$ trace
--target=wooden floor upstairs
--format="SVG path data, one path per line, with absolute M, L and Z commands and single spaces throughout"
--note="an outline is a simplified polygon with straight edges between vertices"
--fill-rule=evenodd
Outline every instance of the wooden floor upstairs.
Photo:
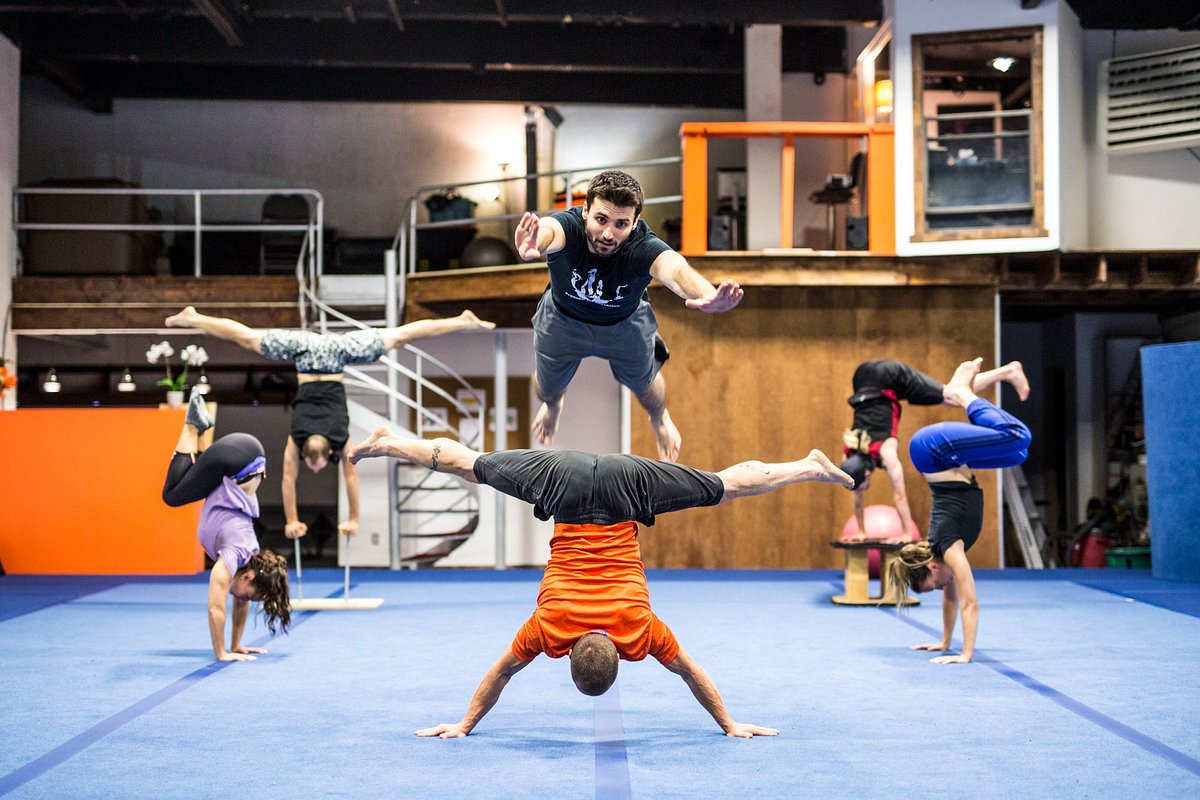
M 846 252 L 756 251 L 711 253 L 688 261 L 710 280 L 733 279 L 748 289 L 775 287 L 927 287 L 974 286 L 999 292 L 1006 307 L 1072 310 L 1191 309 L 1200 304 L 1200 251 L 1083 251 L 914 257 L 878 257 Z M 210 315 L 233 317 L 253 327 L 297 327 L 300 323 L 298 285 L 291 276 L 147 277 L 121 276 L 19 276 L 13 280 L 13 331 L 73 331 L 162 328 L 162 318 L 190 304 Z M 406 280 L 405 320 L 453 315 L 467 307 L 505 327 L 526 328 L 548 281 L 544 262 L 515 265 L 417 273 Z M 383 277 L 355 276 L 366 287 L 347 312 L 360 319 L 383 318 Z M 328 276 L 324 279 L 330 286 L 347 276 Z

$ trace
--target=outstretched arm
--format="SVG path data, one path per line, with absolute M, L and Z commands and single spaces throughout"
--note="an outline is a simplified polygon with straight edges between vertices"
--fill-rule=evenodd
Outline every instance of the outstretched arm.
M 672 249 L 660 254 L 651 266 L 650 272 L 657 280 L 678 296 L 685 299 L 685 305 L 689 308 L 710 313 L 723 312 L 734 308 L 742 299 L 743 291 L 737 283 L 731 280 L 723 280 L 716 288 L 688 263 L 684 257 Z
M 865 503 L 865 488 L 859 488 L 857 487 L 852 490 L 853 502 L 853 514 L 856 521 L 857 529 L 857 533 L 849 536 L 842 535 L 839 540 L 845 542 L 861 542 L 866 540 Z
M 233 576 L 223 560 L 218 558 L 211 571 L 208 594 L 208 615 L 211 640 L 215 658 L 219 661 L 238 661 L 255 660 L 252 655 L 226 651 L 224 643 L 224 632 L 226 617 L 226 607 Z M 239 610 L 235 607 L 234 617 L 236 629 L 238 625 Z M 240 622 L 244 626 L 246 609 L 242 608 Z M 235 638 L 240 639 L 240 629 L 235 631 Z
M 347 519 L 338 525 L 338 534 L 352 536 L 358 533 L 360 517 L 360 484 L 356 467 L 348 459 L 342 458 L 343 472 L 346 483 L 346 488 L 348 511 Z
M 561 249 L 565 244 L 565 234 L 559 222 L 551 217 L 540 219 L 534 212 L 525 212 L 514 231 L 514 242 L 519 257 L 524 261 L 531 261 Z
M 901 534 L 888 541 L 909 542 L 909 532 L 913 525 L 912 513 L 907 498 L 903 466 L 897 452 L 898 443 L 896 438 L 891 437 L 882 444 L 880 451 L 881 462 L 892 486 L 893 502 L 901 519 Z
M 956 612 L 961 612 L 963 627 L 963 648 L 960 656 L 941 656 L 930 660 L 934 663 L 970 663 L 974 652 L 978 621 L 978 604 L 972 570 L 961 542 L 955 542 L 944 554 L 943 559 L 953 574 L 954 580 L 947 584 L 943 597 L 944 646 L 948 649 L 953 632 Z
M 422 729 L 415 732 L 417 736 L 448 738 L 466 737 L 495 704 L 511 677 L 525 667 L 527 662 L 520 661 L 510 649 L 490 668 L 481 681 L 475 692 L 468 709 L 462 720 L 457 723 L 444 723 L 431 728 Z
M 665 666 L 669 670 L 682 678 L 698 701 L 711 715 L 727 736 L 742 738 L 750 738 L 754 736 L 774 736 L 780 732 L 776 729 L 736 722 L 729 716 L 719 692 L 706 671 L 687 654 L 685 650 L 681 647 L 675 659 Z
M 290 539 L 300 538 L 307 534 L 307 525 L 299 520 L 296 496 L 296 482 L 299 470 L 300 452 L 293 439 L 289 437 L 286 444 L 282 467 L 281 487 L 282 503 L 285 516 L 285 536 Z

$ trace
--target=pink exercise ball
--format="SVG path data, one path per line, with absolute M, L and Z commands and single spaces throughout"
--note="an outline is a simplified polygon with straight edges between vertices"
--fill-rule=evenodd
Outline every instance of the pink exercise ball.
M 882 540 L 901 535 L 902 526 L 899 514 L 894 506 L 886 504 L 874 504 L 864 507 L 865 524 L 868 540 Z M 868 554 L 869 574 L 871 578 L 879 578 L 879 551 L 871 550 Z M 857 521 L 852 513 L 843 526 L 841 533 L 843 537 L 854 535 L 857 531 Z M 909 541 L 918 541 L 921 537 L 914 521 L 909 528 Z

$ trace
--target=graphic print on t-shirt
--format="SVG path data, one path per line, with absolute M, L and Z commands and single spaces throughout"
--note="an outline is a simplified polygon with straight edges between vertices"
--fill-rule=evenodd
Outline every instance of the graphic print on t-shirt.
M 628 288 L 628 284 L 622 284 L 618 286 L 614 295 L 606 299 L 604 295 L 604 282 L 602 278 L 598 278 L 598 269 L 594 268 L 588 270 L 586 282 L 576 269 L 572 271 L 571 285 L 577 298 L 589 302 L 604 306 L 611 306 L 619 304 L 624 297 L 623 291 Z

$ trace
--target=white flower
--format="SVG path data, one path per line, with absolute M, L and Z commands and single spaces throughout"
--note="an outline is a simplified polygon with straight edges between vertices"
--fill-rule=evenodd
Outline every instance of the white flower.
M 167 341 L 161 343 L 152 345 L 146 352 L 147 363 L 154 364 L 158 363 L 159 358 L 163 356 L 164 352 L 163 345 L 168 345 Z
M 183 351 L 181 355 L 181 360 L 189 366 L 198 367 L 207 362 L 208 356 L 204 348 L 190 343 Z
M 175 352 L 168 340 L 163 340 L 158 346 L 161 350 L 163 357 L 169 358 L 174 355 Z

